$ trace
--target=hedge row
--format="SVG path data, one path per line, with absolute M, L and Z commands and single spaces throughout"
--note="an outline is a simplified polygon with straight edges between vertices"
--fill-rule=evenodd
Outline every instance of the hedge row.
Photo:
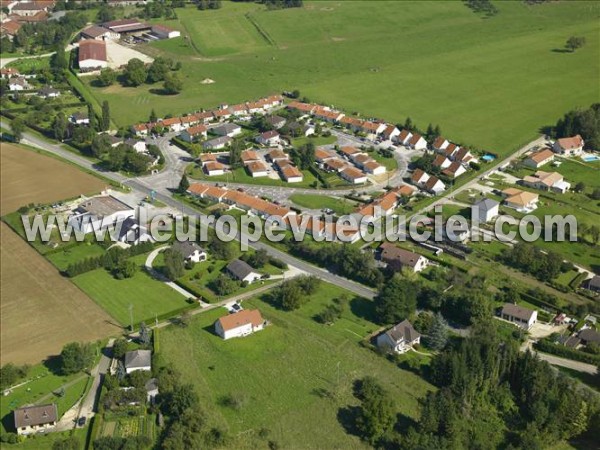
M 572 349 L 562 345 L 554 343 L 548 340 L 543 339 L 534 344 L 534 348 L 539 351 L 552 354 L 569 359 L 586 363 L 596 365 L 600 364 L 600 355 L 595 355 Z

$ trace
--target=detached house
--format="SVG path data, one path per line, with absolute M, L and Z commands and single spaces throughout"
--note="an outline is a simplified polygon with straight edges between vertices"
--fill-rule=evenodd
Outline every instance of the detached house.
M 525 166 L 533 168 L 538 168 L 554 160 L 554 152 L 547 148 L 532 154 L 522 162 Z
M 208 255 L 206 251 L 196 243 L 192 241 L 175 241 L 172 248 L 180 253 L 183 257 L 185 261 L 197 263 L 201 261 L 205 261 Z
M 418 254 L 401 248 L 392 243 L 386 242 L 379 247 L 381 261 L 387 264 L 389 268 L 398 271 L 403 269 L 407 269 L 415 273 L 423 270 L 429 265 L 429 260 L 423 256 Z
M 213 128 L 211 131 L 220 136 L 234 137 L 235 136 L 241 134 L 242 130 L 240 126 L 235 124 L 227 123 L 220 126 Z
M 125 353 L 124 358 L 124 365 L 127 374 L 137 371 L 151 371 L 151 350 L 136 350 Z
M 222 317 L 215 322 L 215 333 L 225 340 L 238 337 L 243 337 L 264 329 L 266 322 L 262 317 L 259 310 L 242 310 L 242 311 Z
M 513 304 L 506 303 L 503 306 L 500 313 L 500 317 L 505 320 L 512 322 L 521 327 L 527 330 L 537 321 L 537 311 L 532 310 Z
M 557 172 L 550 173 L 542 171 L 538 171 L 532 176 L 525 176 L 522 182 L 523 185 L 537 189 L 548 191 L 551 190 L 560 193 L 565 193 L 570 187 L 570 183 L 566 182 L 561 174 Z
M 286 125 L 286 119 L 282 117 L 278 116 L 270 116 L 266 118 L 267 123 L 268 123 L 276 129 L 279 129 Z
M 205 172 L 207 176 L 216 176 L 223 175 L 225 172 L 225 165 L 217 161 L 211 161 L 213 162 L 208 162 L 204 164 L 203 164 L 202 168 L 204 172 Z
M 22 77 L 14 77 L 9 79 L 8 86 L 10 91 L 21 91 L 30 89 L 30 87 L 26 79 Z
M 499 215 L 499 202 L 491 199 L 484 198 L 472 205 L 471 209 L 472 211 L 472 217 L 477 217 L 480 223 L 485 223 L 489 222 Z
M 353 167 L 347 167 L 340 172 L 340 176 L 347 181 L 353 184 L 357 184 L 366 183 L 368 180 L 367 175 L 363 172 Z
M 56 404 L 52 403 L 38 406 L 29 406 L 16 409 L 13 412 L 15 427 L 18 435 L 27 435 L 39 433 L 44 433 L 53 430 L 58 421 L 58 413 Z
M 262 177 L 268 176 L 269 170 L 265 164 L 260 161 L 251 161 L 245 165 L 246 169 L 253 178 Z
M 51 98 L 56 98 L 60 96 L 61 92 L 57 89 L 56 89 L 51 86 L 45 86 L 39 90 L 38 93 L 39 96 L 46 99 Z
M 205 142 L 202 144 L 204 149 L 209 150 L 217 150 L 222 149 L 229 145 L 232 141 L 232 138 L 228 136 L 223 136 Z
M 256 142 L 262 145 L 269 146 L 276 145 L 278 144 L 280 140 L 280 136 L 278 132 L 273 130 L 272 131 L 268 131 L 261 134 L 256 138 Z
M 514 209 L 520 212 L 530 212 L 536 209 L 539 198 L 538 194 L 533 193 L 514 188 L 509 188 L 502 191 L 502 194 L 505 199 L 504 201 L 506 206 Z
M 378 347 L 381 349 L 401 354 L 406 352 L 413 348 L 414 345 L 419 344 L 421 335 L 417 332 L 408 320 L 405 320 L 384 333 L 378 336 L 376 342 Z
M 280 172 L 282 177 L 286 182 L 291 183 L 297 183 L 303 181 L 303 175 L 301 171 L 296 167 L 291 165 L 292 164 L 287 164 L 282 168 Z
M 553 145 L 553 151 L 558 154 L 566 156 L 577 156 L 581 154 L 583 150 L 585 143 L 583 139 L 580 135 L 576 135 L 576 136 L 558 139 Z
M 228 264 L 226 267 L 226 271 L 235 279 L 250 284 L 256 281 L 261 279 L 261 274 L 255 271 L 255 269 L 245 262 L 239 259 L 236 259 Z

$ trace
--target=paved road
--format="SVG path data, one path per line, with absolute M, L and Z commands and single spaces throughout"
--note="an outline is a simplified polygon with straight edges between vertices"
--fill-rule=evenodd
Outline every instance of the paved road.
M 597 373 L 597 366 L 569 359 L 563 358 L 553 355 L 536 351 L 532 346 L 533 341 L 529 340 L 521 346 L 521 351 L 525 351 L 529 350 L 541 359 L 541 360 L 546 361 L 550 364 L 593 375 Z
M 91 374 L 94 378 L 92 385 L 87 395 L 81 403 L 79 411 L 78 417 L 87 417 L 88 421 L 97 411 L 97 403 L 100 397 L 103 378 L 107 373 L 110 366 L 112 350 L 114 339 L 110 339 L 103 351 L 98 365 L 93 369 Z
M 127 178 L 119 173 L 105 172 L 87 159 L 65 149 L 58 145 L 52 144 L 26 131 L 23 135 L 22 142 L 50 152 L 90 170 L 95 171 L 108 178 L 118 182 L 142 193 L 147 196 L 154 189 L 156 199 L 186 215 L 196 215 L 198 211 L 173 199 L 171 192 L 166 187 L 158 188 L 147 183 L 148 177 L 140 178 Z M 337 286 L 344 288 L 362 297 L 373 298 L 375 294 L 374 290 L 362 285 L 331 273 L 323 269 L 303 261 L 262 242 L 257 242 L 249 245 L 254 249 L 265 249 L 270 256 L 280 259 L 288 264 Z M 10 128 L 5 123 L 1 123 L 1 127 Z

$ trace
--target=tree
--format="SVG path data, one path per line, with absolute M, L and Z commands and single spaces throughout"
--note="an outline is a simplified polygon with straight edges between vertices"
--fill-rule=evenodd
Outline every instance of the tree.
M 447 323 L 441 314 L 439 312 L 434 315 L 428 331 L 428 335 L 426 341 L 428 346 L 433 350 L 438 351 L 443 349 L 446 345 L 448 341 L 448 328 Z
M 167 278 L 171 280 L 175 280 L 183 276 L 184 272 L 184 262 L 182 254 L 178 251 L 172 248 L 170 248 L 164 251 L 164 273 Z
M 183 83 L 180 79 L 176 74 L 166 74 L 164 83 L 163 87 L 166 93 L 170 95 L 174 95 L 180 93 L 183 87 Z
M 600 228 L 596 225 L 592 225 L 589 230 L 592 240 L 592 241 L 596 246 L 600 241 Z
M 245 263 L 246 262 L 251 266 L 258 269 L 263 267 L 269 262 L 270 258 L 266 250 L 262 249 L 258 249 L 258 250 L 250 254 L 246 254 L 244 258 Z
M 128 260 L 124 260 L 118 265 L 114 271 L 115 278 L 119 279 L 123 279 L 132 278 L 138 270 L 138 265 L 134 261 Z
M 165 80 L 168 73 L 169 73 L 172 63 L 172 61 L 166 58 L 162 57 L 157 57 L 150 66 L 148 70 L 147 77 L 147 83 L 154 83 Z
M 111 86 L 116 81 L 117 77 L 117 76 L 116 72 L 112 69 L 107 67 L 107 68 L 102 69 L 97 79 L 97 81 L 99 85 L 104 87 Z
M 95 131 L 99 130 L 98 129 L 97 118 L 94 110 L 92 105 L 89 102 L 87 105 L 87 111 L 89 122 L 88 126 L 90 130 Z
M 189 181 L 186 175 L 187 174 L 183 174 L 178 186 L 178 192 L 182 194 L 186 193 L 190 185 Z
M 116 16 L 115 15 L 114 8 L 113 8 L 106 6 L 102 6 L 99 10 L 96 17 L 97 17 L 97 21 L 101 23 L 108 22 L 115 20 Z
M 117 339 L 114 341 L 112 349 L 113 349 L 113 357 L 117 359 L 121 359 L 127 351 L 128 347 L 128 344 L 126 340 L 121 338 L 122 339 Z
M 150 162 L 150 158 L 148 156 L 138 152 L 131 150 L 126 152 L 125 158 L 124 167 L 127 171 L 138 174 L 145 172 L 148 168 Z
M 124 149 L 125 145 L 120 143 L 116 148 L 110 147 L 104 155 L 105 159 L 104 160 L 106 164 L 106 168 L 111 171 L 117 172 L 123 169 L 125 162 L 126 153 Z
M 87 343 L 80 343 L 75 342 L 64 345 L 60 355 L 61 371 L 66 375 L 78 372 L 90 367 L 94 360 L 95 350 L 91 344 Z
M 360 391 L 360 395 L 362 399 L 360 411 L 356 420 L 356 427 L 360 434 L 372 444 L 374 444 L 393 428 L 395 420 L 395 408 L 389 394 L 374 380 L 370 377 L 369 381 L 363 380 L 363 385 Z
M 23 136 L 23 132 L 25 131 L 25 125 L 22 119 L 18 117 L 16 117 L 11 123 L 11 131 L 15 141 L 17 143 L 21 141 Z
M 144 64 L 139 58 L 134 58 L 129 60 L 126 66 L 124 73 L 124 78 L 127 85 L 132 86 L 138 86 L 144 83 L 147 78 L 147 74 L 146 69 Z
M 26 365 L 22 366 L 16 366 L 11 363 L 6 363 L 0 370 L 0 388 L 5 389 L 3 388 L 9 387 L 16 383 L 20 379 L 24 378 L 27 374 L 30 367 Z
M 595 200 L 600 200 L 600 188 L 597 188 L 596 190 L 595 188 L 591 195 L 591 198 Z
M 154 109 L 152 109 L 149 118 L 149 122 L 152 123 L 156 123 L 158 119 L 156 113 Z
M 570 36 L 566 42 L 565 46 L 570 52 L 574 52 L 575 50 L 584 46 L 586 42 L 586 37 L 582 37 Z
M 585 191 L 586 186 L 585 183 L 580 181 L 575 185 L 574 190 L 575 192 L 580 193 L 584 191 Z
M 53 73 L 57 74 L 61 73 L 68 68 L 69 63 L 65 51 L 65 47 L 64 43 L 59 42 L 56 47 L 55 53 L 51 59 L 51 66 Z
M 150 344 L 151 337 L 151 333 L 150 330 L 145 323 L 146 322 L 141 322 L 140 326 L 139 337 L 139 341 L 142 345 L 146 346 Z
M 228 276 L 224 274 L 220 274 L 216 279 L 209 283 L 209 288 L 215 292 L 216 294 L 221 296 L 228 295 L 234 292 L 239 288 L 239 283 L 235 280 Z
M 378 318 L 381 323 L 396 323 L 406 319 L 415 312 L 417 304 L 417 297 L 420 290 L 420 285 L 413 281 L 407 279 L 396 273 L 383 287 L 375 298 L 375 308 Z
M 107 100 L 104 100 L 102 104 L 102 114 L 101 127 L 102 131 L 107 131 L 110 127 L 110 109 L 109 104 Z
M 62 111 L 56 115 L 52 126 L 54 137 L 57 140 L 62 141 L 66 138 L 68 130 L 68 122 L 67 118 Z
M 404 128 L 412 132 L 414 125 L 411 118 L 409 117 L 408 116 L 404 124 Z
M 100 134 L 93 137 L 92 142 L 91 149 L 93 156 L 99 158 L 108 153 L 111 148 L 111 143 L 110 136 L 104 134 Z
M 187 410 L 196 407 L 199 403 L 199 398 L 195 391 L 193 384 L 186 384 L 180 385 L 178 384 L 173 387 L 173 390 L 166 395 L 164 400 L 161 405 L 165 411 L 165 413 L 176 419 L 180 417 Z

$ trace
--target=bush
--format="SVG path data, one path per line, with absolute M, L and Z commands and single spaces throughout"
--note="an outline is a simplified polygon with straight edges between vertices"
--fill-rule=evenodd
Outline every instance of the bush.
M 562 357 L 590 364 L 596 365 L 600 364 L 600 355 L 596 355 L 576 350 L 554 343 L 547 339 L 543 339 L 534 344 L 534 348 L 539 351 L 553 354 Z

